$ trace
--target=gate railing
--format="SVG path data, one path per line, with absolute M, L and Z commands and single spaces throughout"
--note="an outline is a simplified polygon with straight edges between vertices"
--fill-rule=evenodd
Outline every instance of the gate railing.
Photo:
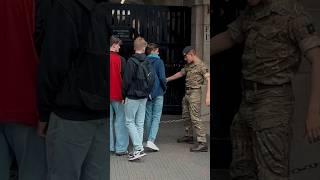
M 133 5 L 122 6 L 122 5 L 115 4 L 111 6 L 112 10 L 112 24 L 113 34 L 118 36 L 123 40 L 123 44 L 120 50 L 121 55 L 127 58 L 133 53 L 133 40 L 138 36 L 142 36 L 149 42 L 160 44 L 160 55 L 165 64 L 167 76 L 172 75 L 180 70 L 184 63 L 182 54 L 182 50 L 185 46 L 190 45 L 191 39 L 191 8 L 187 7 L 165 6 Z M 184 93 L 184 79 L 183 79 L 168 83 L 168 88 L 165 95 L 163 112 L 165 113 L 174 114 L 181 113 L 181 103 Z

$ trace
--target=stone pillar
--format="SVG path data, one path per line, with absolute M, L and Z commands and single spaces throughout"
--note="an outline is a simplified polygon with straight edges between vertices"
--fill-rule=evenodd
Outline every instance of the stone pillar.
M 193 2 L 189 0 L 185 0 L 184 6 L 190 6 L 190 4 L 192 8 L 191 31 L 191 45 L 194 46 L 200 59 L 202 59 L 208 67 L 209 69 L 210 67 L 210 0 L 194 0 Z M 202 87 L 202 102 L 201 109 L 202 119 L 206 121 L 209 121 L 210 117 L 209 112 L 210 114 L 210 110 L 205 104 L 206 90 L 207 86 L 206 85 Z M 209 135 L 210 128 L 208 128 L 208 133 Z
M 293 119 L 292 123 L 293 131 L 293 139 L 291 145 L 291 157 L 290 161 L 291 173 L 292 174 L 290 179 L 295 180 L 307 179 L 314 180 L 319 179 L 320 175 L 320 165 L 319 167 L 320 158 L 319 154 L 320 150 L 320 143 L 309 144 L 304 137 L 305 122 L 307 115 L 308 104 L 309 100 L 311 76 L 311 67 L 309 62 L 305 59 L 303 59 L 300 68 L 293 81 L 294 88 L 295 102 L 295 110 Z M 304 6 L 307 11 L 311 14 L 312 19 L 317 31 L 320 32 L 320 2 L 312 0 L 299 0 Z
M 192 7 L 191 32 L 191 45 L 195 47 L 198 54 L 201 59 L 209 66 L 210 62 L 210 0 L 195 0 L 191 1 L 189 0 L 185 0 L 184 5 L 186 6 L 190 6 Z
M 210 0 L 194 0 L 192 6 L 192 18 L 191 22 L 192 26 L 191 33 L 192 31 L 191 38 L 191 45 L 195 47 L 197 52 L 199 56 L 205 63 L 209 65 L 210 63 Z

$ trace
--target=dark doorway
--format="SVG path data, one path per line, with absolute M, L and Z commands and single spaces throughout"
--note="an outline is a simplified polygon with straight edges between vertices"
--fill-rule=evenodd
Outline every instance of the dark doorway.
M 212 141 L 212 146 L 211 151 L 213 159 L 211 166 L 212 169 L 228 169 L 230 165 L 232 156 L 232 150 L 230 136 L 230 127 L 234 116 L 238 110 L 241 98 L 241 62 L 242 46 L 240 45 L 212 57 L 211 64 L 213 100 L 213 113 L 211 133 Z M 226 30 L 229 23 L 236 19 L 240 12 L 245 6 L 247 0 L 215 0 L 211 8 L 211 35 L 213 36 Z M 210 45 L 214 47 L 214 44 Z
M 116 4 L 111 6 L 112 10 L 112 26 L 113 34 L 119 37 L 123 40 L 123 44 L 120 50 L 120 54 L 126 58 L 130 57 L 133 52 L 133 40 L 138 36 L 142 36 L 149 42 L 160 44 L 160 55 L 165 64 L 167 76 L 171 75 L 180 70 L 184 64 L 182 53 L 182 49 L 187 45 L 190 45 L 191 35 L 191 8 L 188 7 L 164 6 L 128 5 L 124 6 Z M 181 103 L 184 93 L 184 79 L 181 79 L 169 84 L 165 96 L 163 113 L 168 114 L 181 114 Z

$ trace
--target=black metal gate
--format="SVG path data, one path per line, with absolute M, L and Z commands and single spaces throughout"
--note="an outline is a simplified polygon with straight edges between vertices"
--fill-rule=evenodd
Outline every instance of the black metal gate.
M 160 55 L 165 64 L 167 76 L 171 75 L 180 70 L 184 64 L 182 53 L 182 49 L 187 45 L 190 45 L 191 33 L 191 8 L 188 7 L 164 6 L 128 5 L 124 6 L 116 4 L 112 4 L 112 23 L 111 23 L 113 34 L 123 39 L 123 44 L 120 50 L 121 55 L 127 58 L 133 53 L 133 40 L 138 36 L 145 37 L 146 41 L 156 43 L 160 45 Z M 184 93 L 184 79 L 180 79 L 169 83 L 167 91 L 165 95 L 163 112 L 167 114 L 176 114 L 181 113 L 181 103 Z

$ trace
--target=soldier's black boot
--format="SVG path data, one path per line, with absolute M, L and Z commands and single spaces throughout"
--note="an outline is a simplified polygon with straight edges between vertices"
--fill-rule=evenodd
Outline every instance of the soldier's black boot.
M 193 137 L 191 136 L 184 136 L 182 137 L 177 139 L 177 142 L 180 143 L 186 143 L 193 144 L 194 142 L 193 141 Z
M 207 143 L 201 142 L 200 141 L 197 145 L 191 148 L 190 147 L 190 152 L 207 152 L 208 151 L 208 147 Z

